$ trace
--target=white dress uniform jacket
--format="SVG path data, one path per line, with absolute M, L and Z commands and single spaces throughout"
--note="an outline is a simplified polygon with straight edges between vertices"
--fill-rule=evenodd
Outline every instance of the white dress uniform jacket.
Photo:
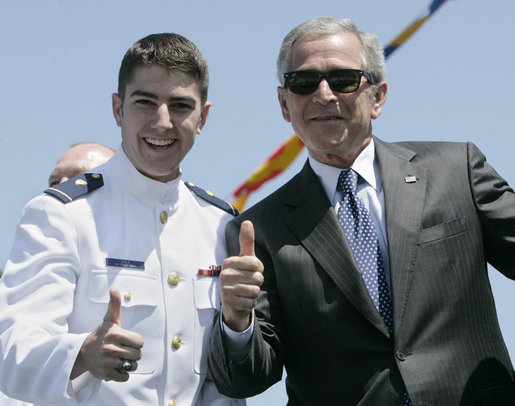
M 73 405 L 77 404 L 112 405 L 226 405 L 245 404 L 220 395 L 206 376 L 206 353 L 215 314 L 219 307 L 219 277 L 198 275 L 198 270 L 221 264 L 227 255 L 224 235 L 225 225 L 233 216 L 194 194 L 180 179 L 165 183 L 158 182 L 139 174 L 120 147 L 114 157 L 96 170 L 103 176 L 103 186 L 66 204 L 47 194 L 36 197 L 25 207 L 17 229 L 14 244 L 0 284 L 0 390 L 10 396 L 41 405 Z M 103 382 L 87 373 L 70 382 L 69 377 L 79 350 L 87 335 L 97 327 L 107 311 L 110 287 L 118 288 L 122 298 L 122 328 L 138 332 L 144 339 L 142 357 L 127 383 Z

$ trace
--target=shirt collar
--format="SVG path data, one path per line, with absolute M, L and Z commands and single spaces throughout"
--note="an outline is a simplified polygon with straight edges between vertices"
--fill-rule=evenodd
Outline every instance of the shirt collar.
M 179 185 L 181 181 L 181 176 L 167 183 L 160 182 L 147 177 L 139 172 L 130 161 L 123 150 L 122 146 L 120 146 L 114 156 L 105 164 L 113 167 L 113 173 L 117 180 L 125 189 L 139 200 L 147 204 L 152 205 L 156 203 L 171 202 L 176 202 L 178 199 L 179 189 Z
M 375 157 L 374 139 L 370 139 L 372 140 L 358 156 L 351 166 L 378 194 L 381 190 L 382 186 L 379 174 L 379 166 Z M 325 191 L 330 201 L 333 202 L 335 196 L 338 179 L 342 169 L 325 164 L 318 161 L 310 155 L 308 158 L 311 167 L 320 180 Z

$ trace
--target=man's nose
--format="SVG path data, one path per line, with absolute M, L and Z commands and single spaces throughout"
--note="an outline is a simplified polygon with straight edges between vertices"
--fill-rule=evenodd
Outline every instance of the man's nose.
M 330 87 L 328 82 L 326 78 L 322 78 L 314 94 L 314 101 L 325 105 L 326 104 L 336 101 L 337 99 L 336 95 Z
M 171 117 L 167 104 L 161 104 L 157 109 L 154 116 L 152 123 L 152 127 L 161 130 L 168 130 L 173 128 Z

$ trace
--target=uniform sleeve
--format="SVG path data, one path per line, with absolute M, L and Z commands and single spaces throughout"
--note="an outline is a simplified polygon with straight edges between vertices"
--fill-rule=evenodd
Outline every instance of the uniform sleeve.
M 485 157 L 474 144 L 468 143 L 469 174 L 472 191 L 483 230 L 485 250 L 487 261 L 498 270 L 511 279 L 515 279 L 515 195 L 513 190 L 508 184 L 487 162 Z
M 73 405 L 92 396 L 98 389 L 101 382 L 93 378 L 76 386 L 82 390 L 76 393 L 69 378 L 75 359 L 87 334 L 72 334 L 68 332 L 68 318 L 73 309 L 75 287 L 80 267 L 77 249 L 78 244 L 75 226 L 64 205 L 55 199 L 47 196 L 40 196 L 31 201 L 24 209 L 17 227 L 13 246 L 0 283 L 0 390 L 9 396 L 38 404 L 55 404 Z

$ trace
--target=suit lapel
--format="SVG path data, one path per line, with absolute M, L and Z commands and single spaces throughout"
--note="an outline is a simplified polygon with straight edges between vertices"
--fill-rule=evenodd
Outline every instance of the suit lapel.
M 395 144 L 386 144 L 375 138 L 376 151 L 377 157 L 381 170 L 385 202 L 386 216 L 386 223 L 390 268 L 394 325 L 394 331 L 399 330 L 410 293 L 414 270 L 412 266 L 415 258 L 418 237 L 421 224 L 422 210 L 426 192 L 426 169 L 415 164 L 411 161 L 415 156 L 414 152 Z
M 351 303 L 374 325 L 386 335 L 389 335 L 386 327 L 379 314 L 376 310 L 365 286 L 349 245 L 332 207 L 318 179 L 307 162 L 297 178 L 297 182 L 292 183 L 293 192 L 287 203 L 292 209 L 290 214 L 286 220 L 289 226 L 305 248 L 323 268 Z

